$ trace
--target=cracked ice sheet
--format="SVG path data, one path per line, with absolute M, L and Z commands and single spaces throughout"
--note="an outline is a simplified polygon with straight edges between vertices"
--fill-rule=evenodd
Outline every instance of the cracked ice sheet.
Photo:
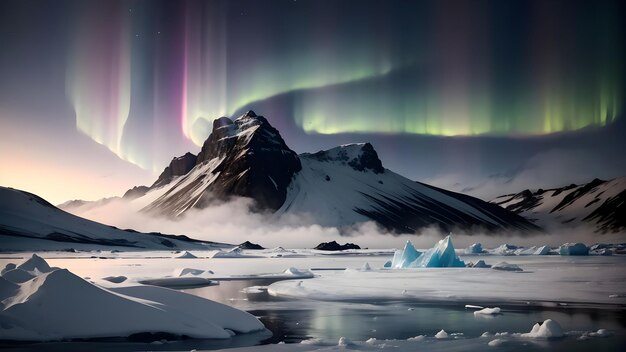
M 498 303 L 532 305 L 555 305 L 562 301 L 569 306 L 594 306 L 610 308 L 626 304 L 626 297 L 609 297 L 620 292 L 626 292 L 626 273 L 621 265 L 573 265 L 565 261 L 556 265 L 533 267 L 522 272 L 506 272 L 489 269 L 465 268 L 428 268 L 381 270 L 365 272 L 333 273 L 305 281 L 301 284 L 293 280 L 277 282 L 269 286 L 268 291 L 271 295 L 282 297 L 335 301 L 386 300 L 403 300 L 444 303 L 448 304 L 453 302 L 494 304 Z

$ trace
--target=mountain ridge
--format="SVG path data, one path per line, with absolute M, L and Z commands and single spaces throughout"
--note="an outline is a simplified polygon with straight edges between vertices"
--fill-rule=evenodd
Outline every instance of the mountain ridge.
M 587 183 L 578 185 L 574 184 L 556 188 L 531 190 L 527 189 L 517 193 L 513 193 L 497 197 L 490 202 L 516 213 L 543 227 L 554 227 L 558 226 L 573 227 L 580 225 L 591 226 L 598 233 L 606 233 L 619 232 L 626 229 L 626 176 L 607 180 L 595 179 Z
M 277 130 L 271 126 L 266 118 L 250 111 L 235 119 L 221 117 L 213 121 L 213 130 L 198 153 L 195 166 L 184 175 L 174 177 L 169 184 L 154 187 L 146 193 L 147 204 L 141 209 L 147 212 L 177 217 L 194 208 L 204 208 L 216 200 L 226 200 L 233 196 L 252 197 L 255 205 L 254 211 L 272 213 L 278 216 L 286 214 L 304 214 L 312 217 L 321 225 L 343 227 L 366 221 L 373 221 L 393 232 L 412 233 L 424 227 L 437 226 L 445 231 L 482 228 L 488 231 L 512 230 L 519 231 L 540 231 L 538 227 L 515 214 L 475 198 L 415 182 L 384 168 L 373 146 L 369 143 L 354 143 L 312 153 L 297 154 L 287 146 Z

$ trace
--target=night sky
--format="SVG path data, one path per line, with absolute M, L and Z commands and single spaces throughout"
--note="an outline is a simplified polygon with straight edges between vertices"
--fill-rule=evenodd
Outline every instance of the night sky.
M 268 118 L 295 152 L 314 151 L 349 142 L 372 141 L 385 166 L 410 178 L 486 197 L 521 187 L 546 187 L 626 175 L 624 101 L 626 64 L 624 15 L 626 6 L 620 1 L 292 1 L 12 1 L 0 0 L 0 184 L 33 191 L 57 203 L 72 198 L 94 199 L 119 194 L 135 184 L 150 184 L 173 156 L 196 151 L 210 132 L 211 120 L 221 116 L 233 116 L 251 108 Z

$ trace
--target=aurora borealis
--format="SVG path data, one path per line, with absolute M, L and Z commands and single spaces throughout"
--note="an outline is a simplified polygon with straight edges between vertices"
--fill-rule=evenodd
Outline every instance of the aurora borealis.
M 377 1 L 356 2 L 280 1 L 266 2 L 250 1 L 184 1 L 176 2 L 114 1 L 76 4 L 72 50 L 68 59 L 66 88 L 76 116 L 77 128 L 125 159 L 149 168 L 151 158 L 140 154 L 132 120 L 149 121 L 157 136 L 173 129 L 199 146 L 207 137 L 212 120 L 284 94 L 293 94 L 289 118 L 306 133 L 401 133 L 451 136 L 488 135 L 541 135 L 609 123 L 621 112 L 623 54 L 620 9 L 618 3 L 561 2 Z M 387 119 L 385 124 L 378 123 L 381 115 Z
M 603 128 L 623 118 L 626 64 L 624 15 L 625 6 L 621 1 L 483 0 L 384 1 L 244 0 L 219 1 L 69 0 L 50 2 L 35 0 L 3 0 L 0 15 L 0 43 L 5 50 L 0 55 L 0 109 L 5 125 L 17 130 L 27 121 L 29 126 L 52 126 L 40 130 L 55 141 L 70 137 L 74 131 L 107 148 L 114 156 L 157 174 L 173 156 L 197 149 L 210 133 L 212 119 L 252 109 L 269 118 L 293 149 L 300 153 L 351 141 L 380 141 L 376 146 L 383 158 L 404 167 L 420 141 L 448 137 L 460 144 L 471 139 L 477 146 L 492 137 L 503 141 L 545 138 L 592 128 Z M 408 141 L 407 151 L 398 152 L 399 140 Z M 483 155 L 469 159 L 487 163 Z M 50 116 L 64 116 L 53 123 Z M 413 165 L 408 174 L 422 168 Z

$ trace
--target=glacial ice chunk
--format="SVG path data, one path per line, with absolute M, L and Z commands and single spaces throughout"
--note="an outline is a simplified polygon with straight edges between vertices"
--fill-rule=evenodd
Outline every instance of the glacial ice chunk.
M 464 250 L 465 254 L 479 254 L 484 252 L 483 248 L 481 243 L 475 243 L 471 245 Z
M 559 254 L 563 256 L 582 255 L 588 255 L 589 251 L 589 249 L 585 244 L 581 243 L 565 243 L 559 247 Z
M 532 329 L 529 333 L 525 333 L 521 335 L 522 337 L 537 338 L 556 338 L 563 337 L 563 332 L 561 327 L 559 323 L 551 319 L 547 319 L 542 323 L 536 323 Z
M 527 248 L 521 248 L 515 251 L 515 254 L 520 255 L 548 255 L 550 252 L 550 247 L 544 245 L 539 247 L 534 246 Z
M 518 266 L 518 265 L 505 262 L 500 262 L 491 266 L 492 269 L 504 271 L 515 271 L 513 272 L 523 271 L 523 269 Z
M 399 250 L 395 252 L 392 262 L 392 268 L 406 268 L 419 257 L 422 253 L 416 250 L 412 243 L 408 239 L 403 250 Z
M 465 267 L 465 263 L 456 255 L 455 250 L 449 234 L 447 237 L 441 240 L 432 248 L 422 253 L 416 250 L 415 249 L 410 241 L 408 241 L 403 251 L 397 251 L 394 255 L 394 259 L 392 263 L 392 267 L 397 268 L 415 268 L 438 267 Z
M 492 253 L 498 255 L 514 255 L 516 249 L 517 251 L 518 247 L 514 245 L 508 244 L 502 244 L 502 245 L 494 249 Z

